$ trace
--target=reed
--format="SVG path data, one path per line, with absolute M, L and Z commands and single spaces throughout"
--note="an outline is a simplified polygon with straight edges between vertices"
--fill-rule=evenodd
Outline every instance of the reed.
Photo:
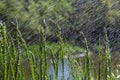
M 100 43 L 100 39 L 99 37 L 98 46 L 98 80 L 101 80 L 101 67 L 102 59 L 102 55 Z
M 107 36 L 107 31 L 105 27 L 104 31 L 105 29 L 104 33 L 105 31 L 104 40 L 104 47 L 105 59 L 104 64 L 105 62 L 105 80 L 109 80 L 107 79 L 111 80 L 111 66 L 110 65 L 111 61 L 111 57 L 109 47 L 109 43 L 108 45 L 109 42 Z M 109 79 L 108 77 L 109 75 Z
M 59 80 L 59 71 L 60 61 L 62 66 L 61 75 L 62 73 L 61 79 L 64 80 L 66 79 L 66 75 L 67 77 L 68 75 L 67 80 L 113 80 L 118 79 L 120 70 L 117 70 L 116 75 L 115 74 L 111 69 L 111 56 L 109 48 L 109 41 L 107 37 L 107 32 L 105 28 L 104 46 L 102 50 L 101 46 L 99 38 L 98 45 L 98 52 L 97 56 L 98 62 L 98 67 L 96 71 L 99 73 L 95 75 L 94 72 L 91 68 L 95 65 L 91 65 L 91 59 L 89 55 L 90 52 L 89 51 L 87 41 L 84 34 L 82 32 L 83 38 L 84 36 L 85 52 L 85 56 L 81 58 L 77 59 L 73 57 L 74 55 L 70 53 L 75 49 L 72 49 L 72 48 L 67 41 L 65 43 L 63 40 L 61 36 L 61 31 L 59 25 L 58 25 L 54 22 L 53 22 L 57 27 L 58 30 L 56 34 L 59 40 L 57 44 L 56 42 L 57 45 L 54 44 L 53 47 L 50 47 L 46 40 L 45 34 L 46 36 L 46 34 L 44 29 L 40 29 L 39 32 L 40 34 L 39 39 L 39 43 L 37 47 L 32 46 L 31 48 L 27 45 L 20 32 L 19 29 L 17 21 L 16 20 L 17 25 L 16 30 L 16 35 L 14 39 L 11 36 L 6 30 L 6 26 L 2 24 L 0 24 L 0 68 L 0 80 L 30 80 L 28 79 L 37 80 Z M 67 56 L 68 64 L 68 73 L 69 74 L 65 75 L 65 56 Z M 51 74 L 48 72 L 49 70 L 50 65 L 52 65 L 53 69 L 53 73 Z M 103 62 L 105 66 L 101 67 L 101 66 Z M 97 79 L 95 76 L 97 75 Z M 84 59 L 84 61 L 81 60 Z M 101 72 L 104 71 L 103 73 Z M 94 75 L 90 75 L 93 74 L 94 74 Z M 27 65 L 27 69 L 26 67 Z

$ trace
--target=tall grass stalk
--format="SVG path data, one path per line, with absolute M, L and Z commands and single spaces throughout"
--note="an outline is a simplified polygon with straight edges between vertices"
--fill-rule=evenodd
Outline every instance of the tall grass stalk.
M 40 56 L 40 80 L 44 80 L 48 79 L 47 71 L 48 69 L 47 54 L 46 51 L 46 46 L 45 33 L 43 29 L 42 29 L 38 32 L 40 33 L 39 40 L 39 47 L 38 51 Z
M 7 39 L 6 34 L 6 26 L 4 25 L 0 25 L 0 33 L 1 37 L 0 35 L 1 39 L 1 54 L 2 68 L 3 76 L 4 76 L 3 80 L 7 80 L 7 53 L 8 55 L 7 50 L 7 41 L 6 37 Z
M 56 34 L 59 40 L 58 45 L 59 43 L 59 46 L 58 53 L 56 53 L 57 57 L 56 55 L 56 62 L 57 60 L 56 67 L 56 71 L 55 69 L 56 75 L 56 80 L 58 80 L 58 68 L 59 64 L 58 66 L 59 62 L 59 56 L 62 63 L 62 80 L 64 80 L 64 50 L 63 52 L 64 44 L 61 36 L 61 32 L 60 27 L 55 21 L 51 20 L 52 23 L 56 25 L 57 29 L 57 34 Z
M 99 37 L 98 46 L 98 80 L 101 80 L 101 66 L 102 56 L 100 43 L 100 39 Z
M 61 35 L 60 27 L 58 25 L 58 32 L 59 44 L 59 51 L 60 57 L 62 61 L 61 60 L 62 64 L 62 80 L 64 80 L 64 50 L 63 52 L 64 45 Z M 59 60 L 59 59 L 58 58 L 58 60 Z
M 19 39 L 17 39 L 21 41 L 21 45 L 25 51 L 25 55 L 28 59 L 29 65 L 30 65 L 30 69 L 32 77 L 32 80 L 36 80 L 35 75 L 35 69 L 34 68 L 33 57 L 32 58 L 33 55 L 34 54 L 29 51 L 26 43 L 22 36 L 22 34 L 21 34 L 19 29 L 18 28 L 17 26 L 17 34 Z M 21 49 L 21 47 L 18 48 Z
M 105 27 L 104 30 L 105 30 L 104 33 L 105 31 L 104 42 L 104 48 L 105 58 L 105 62 L 104 60 L 105 66 L 104 64 L 105 68 L 105 80 L 111 80 L 111 69 L 110 65 L 111 61 L 111 57 L 109 48 L 109 44 L 107 43 L 109 43 L 107 35 L 107 31 Z M 110 78 L 108 78 L 109 75 Z
M 85 47 L 86 52 L 85 57 L 85 69 L 84 76 L 84 80 L 90 80 L 90 60 L 88 47 L 87 40 L 83 32 L 81 32 L 82 36 L 83 34 Z
M 18 21 L 16 19 L 16 48 L 17 52 L 15 66 L 15 80 L 18 79 L 20 79 L 21 72 L 20 69 L 20 57 L 21 53 L 22 49 L 21 51 L 21 46 L 22 46 L 20 41 L 21 37 L 19 29 Z
M 10 69 L 12 78 L 10 79 L 15 80 L 15 72 L 14 67 L 15 69 L 15 64 L 14 64 L 16 60 L 16 54 L 15 45 L 11 36 L 10 37 L 10 43 L 11 41 L 10 46 L 10 54 L 9 52 L 10 56 L 9 55 L 10 59 Z M 12 51 L 12 55 L 11 53 Z
M 33 55 L 34 57 L 33 53 L 28 52 L 30 53 L 28 54 L 31 54 L 31 57 L 29 57 L 29 64 L 31 69 L 32 79 L 32 80 L 36 80 L 35 73 L 34 64 L 33 59 Z
M 18 46 L 19 48 L 17 49 L 21 49 L 22 46 L 25 51 L 25 55 L 28 59 L 29 64 L 32 77 L 32 80 L 36 80 L 35 72 L 35 68 L 33 60 L 34 54 L 30 51 L 29 50 L 27 45 L 25 41 L 22 36 L 22 33 L 21 35 L 19 28 L 18 30 L 18 25 L 17 28 L 17 37 L 18 35 L 17 39 L 19 40 L 17 40 L 20 44 L 19 39 L 21 42 L 21 48 L 20 45 Z M 16 20 L 16 22 L 17 22 L 17 21 Z M 20 51 L 21 51 L 22 50 L 20 50 Z M 19 52 L 19 51 L 18 50 L 18 52 Z

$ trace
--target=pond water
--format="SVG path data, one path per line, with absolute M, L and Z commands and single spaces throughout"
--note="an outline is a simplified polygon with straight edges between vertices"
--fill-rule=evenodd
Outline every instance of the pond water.
M 110 64 L 112 72 L 115 72 L 116 74 L 116 70 L 119 68 L 115 65 L 120 65 L 120 53 L 118 52 L 114 53 L 112 53 L 111 56 L 111 64 Z M 69 61 L 66 57 L 64 60 L 64 80 L 73 80 L 73 78 L 71 74 L 70 76 L 71 71 L 69 63 Z M 98 57 L 96 53 L 95 55 L 91 55 L 90 58 L 91 63 L 92 67 L 90 69 L 95 73 L 93 74 L 96 79 L 97 77 L 98 71 L 97 73 L 98 69 Z M 62 65 L 61 60 L 59 60 L 58 71 L 58 80 L 62 80 Z M 54 76 L 54 80 L 55 80 L 54 69 L 52 64 L 51 63 L 50 61 L 49 63 L 49 67 L 48 71 L 49 77 L 52 76 Z M 84 57 L 83 56 L 81 57 L 77 58 L 79 57 L 75 58 L 75 59 L 79 65 L 80 64 L 82 63 L 82 68 L 84 65 Z M 101 76 L 105 75 L 104 74 L 104 53 L 103 55 L 102 62 L 100 68 L 101 66 Z M 50 78 L 49 80 L 51 80 Z
M 69 76 L 70 70 L 69 64 L 67 63 L 69 63 L 68 59 L 65 58 L 64 61 L 64 80 L 68 80 L 69 77 L 69 80 L 73 80 L 72 77 L 72 75 Z M 53 75 L 54 80 L 55 80 L 55 76 L 54 72 L 55 74 L 53 66 L 50 61 L 49 63 L 48 73 L 49 75 L 49 80 L 53 80 L 51 79 L 50 78 L 52 78 Z M 58 67 L 58 80 L 62 80 L 62 62 L 63 61 L 59 60 Z
M 74 64 L 70 65 L 69 63 L 71 62 L 67 59 L 69 58 L 65 58 L 64 61 L 64 79 L 63 80 L 74 80 L 72 75 L 71 72 L 71 71 L 73 68 L 71 70 L 71 66 L 74 66 Z M 111 71 L 116 73 L 116 70 L 119 68 L 115 65 L 120 65 L 120 52 L 115 52 L 117 53 L 112 53 L 111 56 L 111 65 L 110 63 L 111 67 Z M 89 69 L 95 73 L 93 74 L 95 78 L 96 78 L 96 77 L 98 73 L 98 58 L 96 54 L 95 55 L 91 55 L 90 58 L 91 63 L 92 67 Z M 53 80 L 56 80 L 54 68 L 52 63 L 51 60 L 48 60 L 48 72 L 49 80 L 52 80 L 53 77 Z M 62 63 L 61 60 L 59 60 L 58 65 L 58 80 L 62 80 Z M 81 65 L 83 68 L 84 66 L 84 57 L 80 57 L 78 58 L 78 57 L 73 59 L 79 64 L 83 63 L 81 64 L 83 65 Z M 26 76 L 27 74 L 26 80 L 31 80 L 31 76 L 30 73 L 27 73 L 31 71 L 30 70 L 28 66 L 26 68 Z M 104 56 L 102 59 L 101 67 L 100 65 L 101 69 L 101 76 L 105 75 L 104 74 L 104 70 L 103 72 L 104 66 Z M 79 66 L 75 66 L 78 68 L 81 67 Z M 78 70 L 74 71 L 74 72 L 78 72 L 76 71 Z M 120 71 L 120 66 L 119 69 Z

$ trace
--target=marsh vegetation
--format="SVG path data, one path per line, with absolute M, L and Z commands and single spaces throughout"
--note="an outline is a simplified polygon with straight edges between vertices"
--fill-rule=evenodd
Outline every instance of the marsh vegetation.
M 1 0 L 0 3 L 0 80 L 119 80 L 120 78 L 120 20 L 120 0 L 72 0 L 74 1 L 66 0 L 9 0 Z

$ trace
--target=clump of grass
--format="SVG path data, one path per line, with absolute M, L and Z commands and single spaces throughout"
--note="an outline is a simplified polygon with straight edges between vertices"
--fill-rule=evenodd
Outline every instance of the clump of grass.
M 31 47 L 27 45 L 24 39 L 23 39 L 18 27 L 18 23 L 17 22 L 16 32 L 16 36 L 14 40 L 8 32 L 7 34 L 6 27 L 6 26 L 2 24 L 0 24 L 0 67 L 0 79 L 3 80 L 30 80 L 28 79 L 37 80 L 59 80 L 59 70 L 58 72 L 59 66 L 59 62 L 60 60 L 62 65 L 62 69 L 61 73 L 62 73 L 61 79 L 64 80 L 65 80 L 65 76 L 68 76 L 68 80 L 70 79 L 77 80 L 111 80 L 118 79 L 120 70 L 118 69 L 116 76 L 111 70 L 111 57 L 109 47 L 109 42 L 107 38 L 107 31 L 105 31 L 105 34 L 103 52 L 102 49 L 100 47 L 100 39 L 98 42 L 98 56 L 97 54 L 98 62 L 98 67 L 96 71 L 98 72 L 98 74 L 94 74 L 94 71 L 92 71 L 91 67 L 93 67 L 93 65 L 91 65 L 91 60 L 89 55 L 89 51 L 87 41 L 84 34 L 82 33 L 84 38 L 85 48 L 85 56 L 83 57 L 84 61 L 82 62 L 81 58 L 77 59 L 75 59 L 73 54 L 68 54 L 70 53 L 74 53 L 77 49 L 77 51 L 81 50 L 81 49 L 77 47 L 73 48 L 68 42 L 65 43 L 62 38 L 59 26 L 54 22 L 53 23 L 58 26 L 57 27 L 58 31 L 56 35 L 58 36 L 59 40 L 59 42 L 54 44 L 48 43 L 46 41 L 45 35 L 45 31 L 44 29 L 40 29 L 39 33 L 40 33 L 38 46 L 33 46 Z M 68 75 L 65 75 L 65 67 L 64 59 L 65 61 L 65 55 L 67 55 L 68 65 L 69 63 L 69 68 Z M 52 65 L 54 70 L 50 77 L 48 71 L 50 60 L 52 61 Z M 28 69 L 29 74 L 26 75 L 26 66 L 28 67 L 27 71 Z M 105 66 L 101 67 L 101 66 L 103 62 Z M 102 75 L 102 70 L 104 71 L 103 76 Z M 94 76 L 97 75 L 97 78 Z M 104 56 L 102 55 L 104 52 Z M 90 75 L 93 74 L 95 75 Z M 79 59 L 79 63 L 78 61 Z M 71 77 L 72 75 L 72 79 Z
M 8 58 L 7 54 L 8 56 L 7 45 L 6 32 L 6 26 L 2 24 L 0 26 L 0 39 L 1 37 L 0 43 L 1 47 L 0 45 L 0 52 L 1 66 L 1 73 L 2 71 L 1 76 L 4 76 L 2 78 L 3 80 L 7 80 L 7 56 Z

